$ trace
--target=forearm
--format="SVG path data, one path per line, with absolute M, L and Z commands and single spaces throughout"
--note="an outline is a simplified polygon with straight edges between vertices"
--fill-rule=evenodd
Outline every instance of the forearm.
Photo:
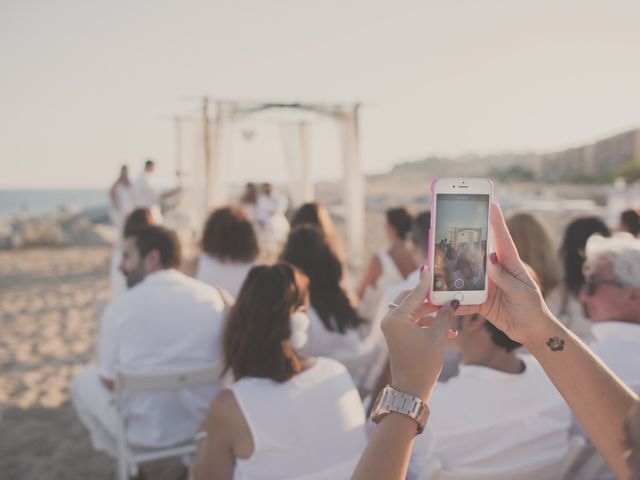
M 400 480 L 405 478 L 416 430 L 416 422 L 410 418 L 404 415 L 392 413 L 384 418 L 376 428 L 373 433 L 353 475 L 352 480 Z
M 523 345 L 535 356 L 582 425 L 587 434 L 618 478 L 628 478 L 629 471 L 624 459 L 623 426 L 625 418 L 637 396 L 629 389 L 589 350 L 587 346 L 565 327 L 553 319 L 544 316 L 541 321 L 545 326 L 530 337 Z

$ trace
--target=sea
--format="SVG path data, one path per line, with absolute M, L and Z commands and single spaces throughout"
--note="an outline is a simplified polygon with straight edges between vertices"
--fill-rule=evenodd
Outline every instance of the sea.
M 12 217 L 20 213 L 26 213 L 32 216 L 40 216 L 55 212 L 61 207 L 66 207 L 70 206 L 81 210 L 99 207 L 105 207 L 109 205 L 108 189 L 34 189 L 28 190 L 0 190 L 0 217 Z

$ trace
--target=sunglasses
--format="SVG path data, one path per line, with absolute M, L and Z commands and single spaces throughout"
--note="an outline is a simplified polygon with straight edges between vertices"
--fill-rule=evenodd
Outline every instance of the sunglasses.
M 583 288 L 587 296 L 593 296 L 601 285 L 611 285 L 619 288 L 623 288 L 626 286 L 619 282 L 612 280 L 600 280 L 591 278 L 587 278 L 584 284 Z

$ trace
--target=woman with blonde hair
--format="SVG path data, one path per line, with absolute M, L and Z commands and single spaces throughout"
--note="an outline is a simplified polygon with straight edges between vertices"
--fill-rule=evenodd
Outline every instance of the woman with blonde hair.
M 562 277 L 561 260 L 557 254 L 557 249 L 552 240 L 547 227 L 538 217 L 533 214 L 525 212 L 517 212 L 507 216 L 506 223 L 521 260 L 532 267 L 538 276 L 541 292 L 550 310 L 560 321 L 581 338 L 586 341 L 592 340 L 590 322 L 582 315 L 567 308 L 567 301 L 568 295 Z
M 546 227 L 538 217 L 530 213 L 524 212 L 518 212 L 508 216 L 506 223 L 522 261 L 530 265 L 537 274 L 540 280 L 542 294 L 546 299 L 561 283 L 561 269 L 555 247 Z

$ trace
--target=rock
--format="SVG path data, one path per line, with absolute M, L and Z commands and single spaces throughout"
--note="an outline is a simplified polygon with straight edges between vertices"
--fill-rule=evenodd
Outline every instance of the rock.
M 16 232 L 23 241 L 17 241 L 13 244 L 28 246 L 48 246 L 61 245 L 63 242 L 63 231 L 59 224 L 50 218 L 43 218 L 39 219 L 33 219 L 28 221 L 17 227 Z

